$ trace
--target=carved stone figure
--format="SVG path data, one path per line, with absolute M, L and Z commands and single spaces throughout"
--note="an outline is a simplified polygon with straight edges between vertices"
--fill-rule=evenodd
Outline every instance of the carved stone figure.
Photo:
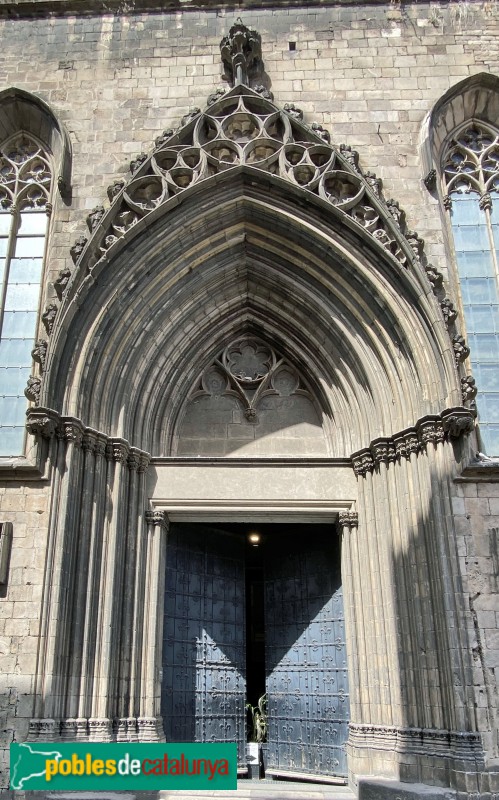
M 400 207 L 399 203 L 393 199 L 386 200 L 387 207 L 399 228 L 403 227 L 405 220 L 405 213 Z
M 68 284 L 72 274 L 70 270 L 67 268 L 60 271 L 57 278 L 54 282 L 54 288 L 60 301 Z
M 97 228 L 101 221 L 105 213 L 105 209 L 102 205 L 98 205 L 90 212 L 86 219 L 89 229 L 92 233 Z
M 28 379 L 27 385 L 24 391 L 26 398 L 37 405 L 39 405 L 39 401 L 41 389 L 41 382 L 39 378 L 31 375 Z
M 70 248 L 70 252 L 73 262 L 76 264 L 88 241 L 88 240 L 85 236 L 81 236 L 75 241 L 74 245 Z
M 50 335 L 52 331 L 54 323 L 58 308 L 55 303 L 50 303 L 46 308 L 42 315 L 42 321 L 46 330 L 48 335 Z
M 313 122 L 310 127 L 313 132 L 317 135 L 325 142 L 328 144 L 330 143 L 330 133 L 319 123 Z
M 292 103 L 284 103 L 284 110 L 291 116 L 299 121 L 303 121 L 303 111 Z
M 459 335 L 455 335 L 453 338 L 453 347 L 455 355 L 456 363 L 464 362 L 469 355 L 470 351 L 463 337 Z
M 38 339 L 35 344 L 31 352 L 31 356 L 36 362 L 40 364 L 42 372 L 44 371 L 45 367 L 46 354 L 48 345 L 47 341 L 42 339 Z
M 473 376 L 469 375 L 461 378 L 461 382 L 463 401 L 464 405 L 470 404 L 473 402 L 477 394 L 477 389 L 475 380 Z
M 108 197 L 111 203 L 115 198 L 121 191 L 125 185 L 125 181 L 122 179 L 119 180 L 116 180 L 108 186 L 107 191 Z
M 174 134 L 173 128 L 169 128 L 164 130 L 162 134 L 155 139 L 155 148 L 161 148 Z
M 410 230 L 406 232 L 406 238 L 418 261 L 420 261 L 423 254 L 424 246 L 424 240 L 414 231 Z
M 356 172 L 360 174 L 359 161 L 359 153 L 349 145 L 345 144 L 340 144 L 339 149 L 341 155 L 343 156 L 353 169 Z
M 376 174 L 370 171 L 366 171 L 364 175 L 366 181 L 376 196 L 379 197 L 381 196 L 382 183 L 381 179 L 376 176 Z
M 213 92 L 208 96 L 207 103 L 208 106 L 212 105 L 223 97 L 226 93 L 226 88 L 219 87 Z M 157 142 L 159 140 L 156 140 L 156 144 Z
M 130 171 L 132 175 L 136 173 L 142 165 L 147 159 L 147 154 L 141 153 L 130 161 Z
M 201 113 L 201 109 L 195 106 L 190 108 L 187 114 L 182 117 L 181 122 L 180 129 L 185 126 L 191 122 Z
M 441 306 L 445 322 L 448 327 L 452 322 L 454 322 L 457 317 L 457 312 L 453 304 L 448 297 L 441 302 Z
M 434 289 L 442 285 L 443 281 L 443 277 L 441 273 L 437 269 L 431 265 L 425 265 L 425 271 L 429 281 Z

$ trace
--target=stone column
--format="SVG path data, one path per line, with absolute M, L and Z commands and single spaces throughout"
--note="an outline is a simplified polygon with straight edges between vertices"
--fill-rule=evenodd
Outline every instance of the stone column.
M 144 622 L 140 716 L 138 720 L 138 733 L 140 741 L 164 741 L 164 735 L 161 714 L 161 686 L 163 619 L 166 561 L 166 537 L 169 524 L 165 513 L 158 511 L 146 511 L 147 535 Z
M 350 699 L 350 711 L 351 719 L 357 720 L 361 705 L 360 693 L 361 689 L 360 667 L 364 654 L 364 640 L 363 631 L 359 631 L 356 610 L 358 599 L 359 588 L 357 564 L 356 542 L 351 541 L 357 537 L 358 521 L 358 513 L 351 511 L 339 512 L 338 522 L 341 540 L 341 577 L 343 590 L 346 634 L 346 642 Z

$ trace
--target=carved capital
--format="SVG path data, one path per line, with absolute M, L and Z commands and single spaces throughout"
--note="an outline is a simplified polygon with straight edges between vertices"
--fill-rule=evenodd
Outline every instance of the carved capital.
M 393 437 L 396 453 L 398 457 L 410 458 L 411 454 L 419 452 L 420 445 L 416 429 L 414 428 L 408 428 L 394 435 Z
M 148 525 L 161 527 L 168 530 L 169 524 L 168 518 L 165 512 L 159 511 L 147 510 L 145 513 L 145 518 Z
M 118 463 L 125 464 L 127 463 L 127 461 L 130 449 L 128 443 L 124 440 L 118 439 L 114 439 L 110 441 L 111 449 L 111 456 L 112 460 Z
M 61 426 L 62 430 L 62 438 L 70 444 L 72 444 L 76 447 L 80 447 L 82 443 L 84 430 L 81 422 L 76 419 L 64 419 Z
M 138 471 L 141 463 L 141 455 L 140 451 L 135 448 L 131 448 L 127 460 L 127 464 L 130 471 Z
M 82 449 L 86 452 L 95 452 L 98 440 L 98 432 L 88 428 L 86 428 L 83 433 L 82 444 Z
M 429 416 L 423 418 L 418 422 L 417 427 L 418 436 L 422 446 L 424 446 L 430 443 L 436 444 L 444 440 L 444 431 L 441 419 L 438 417 L 429 415 Z
M 96 440 L 95 445 L 95 449 L 94 447 L 96 457 L 106 457 L 106 450 L 108 442 L 107 438 L 101 434 L 99 434 Z
M 458 438 L 463 434 L 467 434 L 473 431 L 474 427 L 474 415 L 469 409 L 456 407 L 442 412 L 442 421 L 444 431 L 452 438 Z
M 150 462 L 150 457 L 147 453 L 141 452 L 140 457 L 140 461 L 138 469 L 139 474 L 141 473 L 145 473 L 147 470 L 149 466 Z
M 395 461 L 396 457 L 396 452 L 393 440 L 386 438 L 378 438 L 371 443 L 371 449 L 376 465 L 378 465 L 382 462 L 387 463 Z
M 30 434 L 36 436 L 41 436 L 42 438 L 51 439 L 55 434 L 59 421 L 58 415 L 45 409 L 28 409 L 26 427 Z
M 352 455 L 353 468 L 356 475 L 365 476 L 368 472 L 372 472 L 374 468 L 374 460 L 370 450 L 366 448 L 357 452 Z
M 491 210 L 492 206 L 492 198 L 489 192 L 485 192 L 480 196 L 479 206 L 481 210 Z
M 358 512 L 346 511 L 344 512 L 340 512 L 338 518 L 339 524 L 344 530 L 348 528 L 350 530 L 355 527 L 358 527 Z

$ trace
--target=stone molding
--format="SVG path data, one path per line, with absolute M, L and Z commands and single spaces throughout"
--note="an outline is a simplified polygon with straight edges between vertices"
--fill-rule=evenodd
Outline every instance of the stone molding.
M 93 453 L 97 457 L 105 456 L 108 461 L 118 462 L 127 467 L 130 471 L 145 472 L 149 466 L 151 458 L 150 454 L 130 445 L 127 441 L 121 438 L 114 438 L 84 425 L 79 419 L 72 417 L 64 417 L 51 409 L 38 407 L 28 409 L 26 427 L 29 433 L 40 439 L 51 439 L 55 437 L 58 439 L 82 448 L 86 453 Z
M 444 410 L 440 415 L 428 415 L 417 421 L 414 427 L 408 428 L 389 437 L 381 437 L 373 440 L 369 446 L 353 453 L 351 457 L 354 471 L 356 475 L 366 475 L 382 463 L 391 463 L 402 457 L 410 459 L 411 454 L 420 452 L 429 444 L 439 444 L 447 438 L 455 439 L 474 430 L 475 416 L 472 410 L 462 407 L 456 407 Z
M 368 747 L 418 755 L 458 758 L 462 760 L 483 761 L 483 752 L 480 734 L 476 732 L 456 731 L 433 729 L 405 727 L 359 723 L 350 723 L 348 745 L 357 748 Z

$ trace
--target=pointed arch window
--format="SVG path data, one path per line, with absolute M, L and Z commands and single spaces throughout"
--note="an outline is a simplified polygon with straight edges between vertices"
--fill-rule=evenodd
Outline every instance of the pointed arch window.
M 490 456 L 499 456 L 499 130 L 480 122 L 469 122 L 454 135 L 444 154 L 443 171 L 446 193 L 444 203 L 450 214 L 461 293 L 473 374 L 478 388 L 477 406 L 483 450 Z
M 0 145 L 0 456 L 19 456 L 24 450 L 26 401 L 24 391 L 32 366 L 31 352 L 36 334 L 50 203 L 52 176 L 50 158 L 46 149 L 31 135 L 22 131 Z

